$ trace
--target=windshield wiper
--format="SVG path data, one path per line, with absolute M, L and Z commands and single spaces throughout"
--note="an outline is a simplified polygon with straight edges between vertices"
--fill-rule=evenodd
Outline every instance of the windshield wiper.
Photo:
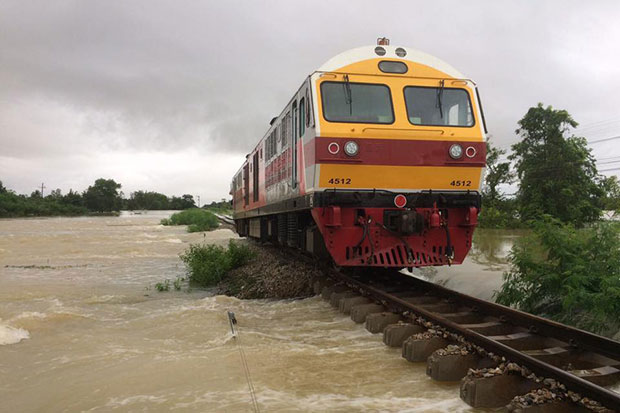
M 343 77 L 344 82 L 343 84 L 345 96 L 345 102 L 349 105 L 350 111 L 350 115 L 352 115 L 352 96 L 351 89 L 349 81 L 349 77 L 346 73 Z
M 442 102 L 444 87 L 444 79 L 440 79 L 440 86 L 437 90 L 437 100 L 436 107 L 438 107 L 440 112 L 440 116 L 443 120 L 443 106 Z

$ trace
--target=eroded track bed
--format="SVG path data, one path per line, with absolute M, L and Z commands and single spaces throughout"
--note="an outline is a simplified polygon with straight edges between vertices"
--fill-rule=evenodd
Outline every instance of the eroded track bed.
M 402 348 L 402 356 L 410 362 L 427 362 L 427 374 L 435 380 L 448 382 L 461 381 L 460 394 L 462 399 L 473 407 L 486 408 L 506 407 L 511 411 L 551 412 L 560 411 L 620 411 L 620 394 L 607 388 L 620 380 L 620 343 L 606 338 L 506 307 L 474 298 L 395 271 L 368 270 L 348 273 L 329 271 L 328 276 L 314 281 L 314 290 L 342 312 L 350 315 L 353 321 L 364 324 L 371 333 L 382 333 L 385 345 Z

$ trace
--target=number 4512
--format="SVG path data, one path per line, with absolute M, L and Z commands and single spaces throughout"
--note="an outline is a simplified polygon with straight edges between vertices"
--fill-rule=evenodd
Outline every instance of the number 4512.
M 450 186 L 459 187 L 470 187 L 471 185 L 471 180 L 454 180 L 450 182 Z

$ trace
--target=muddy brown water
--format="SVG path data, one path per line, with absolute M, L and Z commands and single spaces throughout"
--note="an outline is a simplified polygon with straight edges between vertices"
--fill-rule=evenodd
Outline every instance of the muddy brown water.
M 198 411 L 252 412 L 252 403 L 240 357 L 238 344 L 245 352 L 260 411 L 313 411 L 456 412 L 475 411 L 458 399 L 458 384 L 437 384 L 425 376 L 425 364 L 410 364 L 399 356 L 401 350 L 385 348 L 379 335 L 372 335 L 318 298 L 282 301 L 256 300 L 242 301 L 203 290 L 155 292 L 153 284 L 185 274 L 178 256 L 190 243 L 205 242 L 224 244 L 235 234 L 225 229 L 205 234 L 187 234 L 183 227 L 162 227 L 158 222 L 167 212 L 107 218 L 0 219 L 0 412 L 104 411 Z M 479 230 L 474 249 L 464 265 L 439 269 L 427 275 L 450 287 L 488 299 L 500 283 L 507 252 L 517 233 Z M 226 313 L 233 310 L 239 322 L 239 341 L 232 340 Z

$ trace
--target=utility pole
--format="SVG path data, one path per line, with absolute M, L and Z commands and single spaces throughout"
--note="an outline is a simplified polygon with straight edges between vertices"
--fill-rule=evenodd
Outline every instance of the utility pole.
M 200 208 L 200 195 L 197 195 L 198 203 L 198 208 Z
M 46 187 L 45 188 L 44 183 L 42 183 L 41 186 L 41 198 L 43 198 L 44 194 L 43 195 L 44 190 Z

